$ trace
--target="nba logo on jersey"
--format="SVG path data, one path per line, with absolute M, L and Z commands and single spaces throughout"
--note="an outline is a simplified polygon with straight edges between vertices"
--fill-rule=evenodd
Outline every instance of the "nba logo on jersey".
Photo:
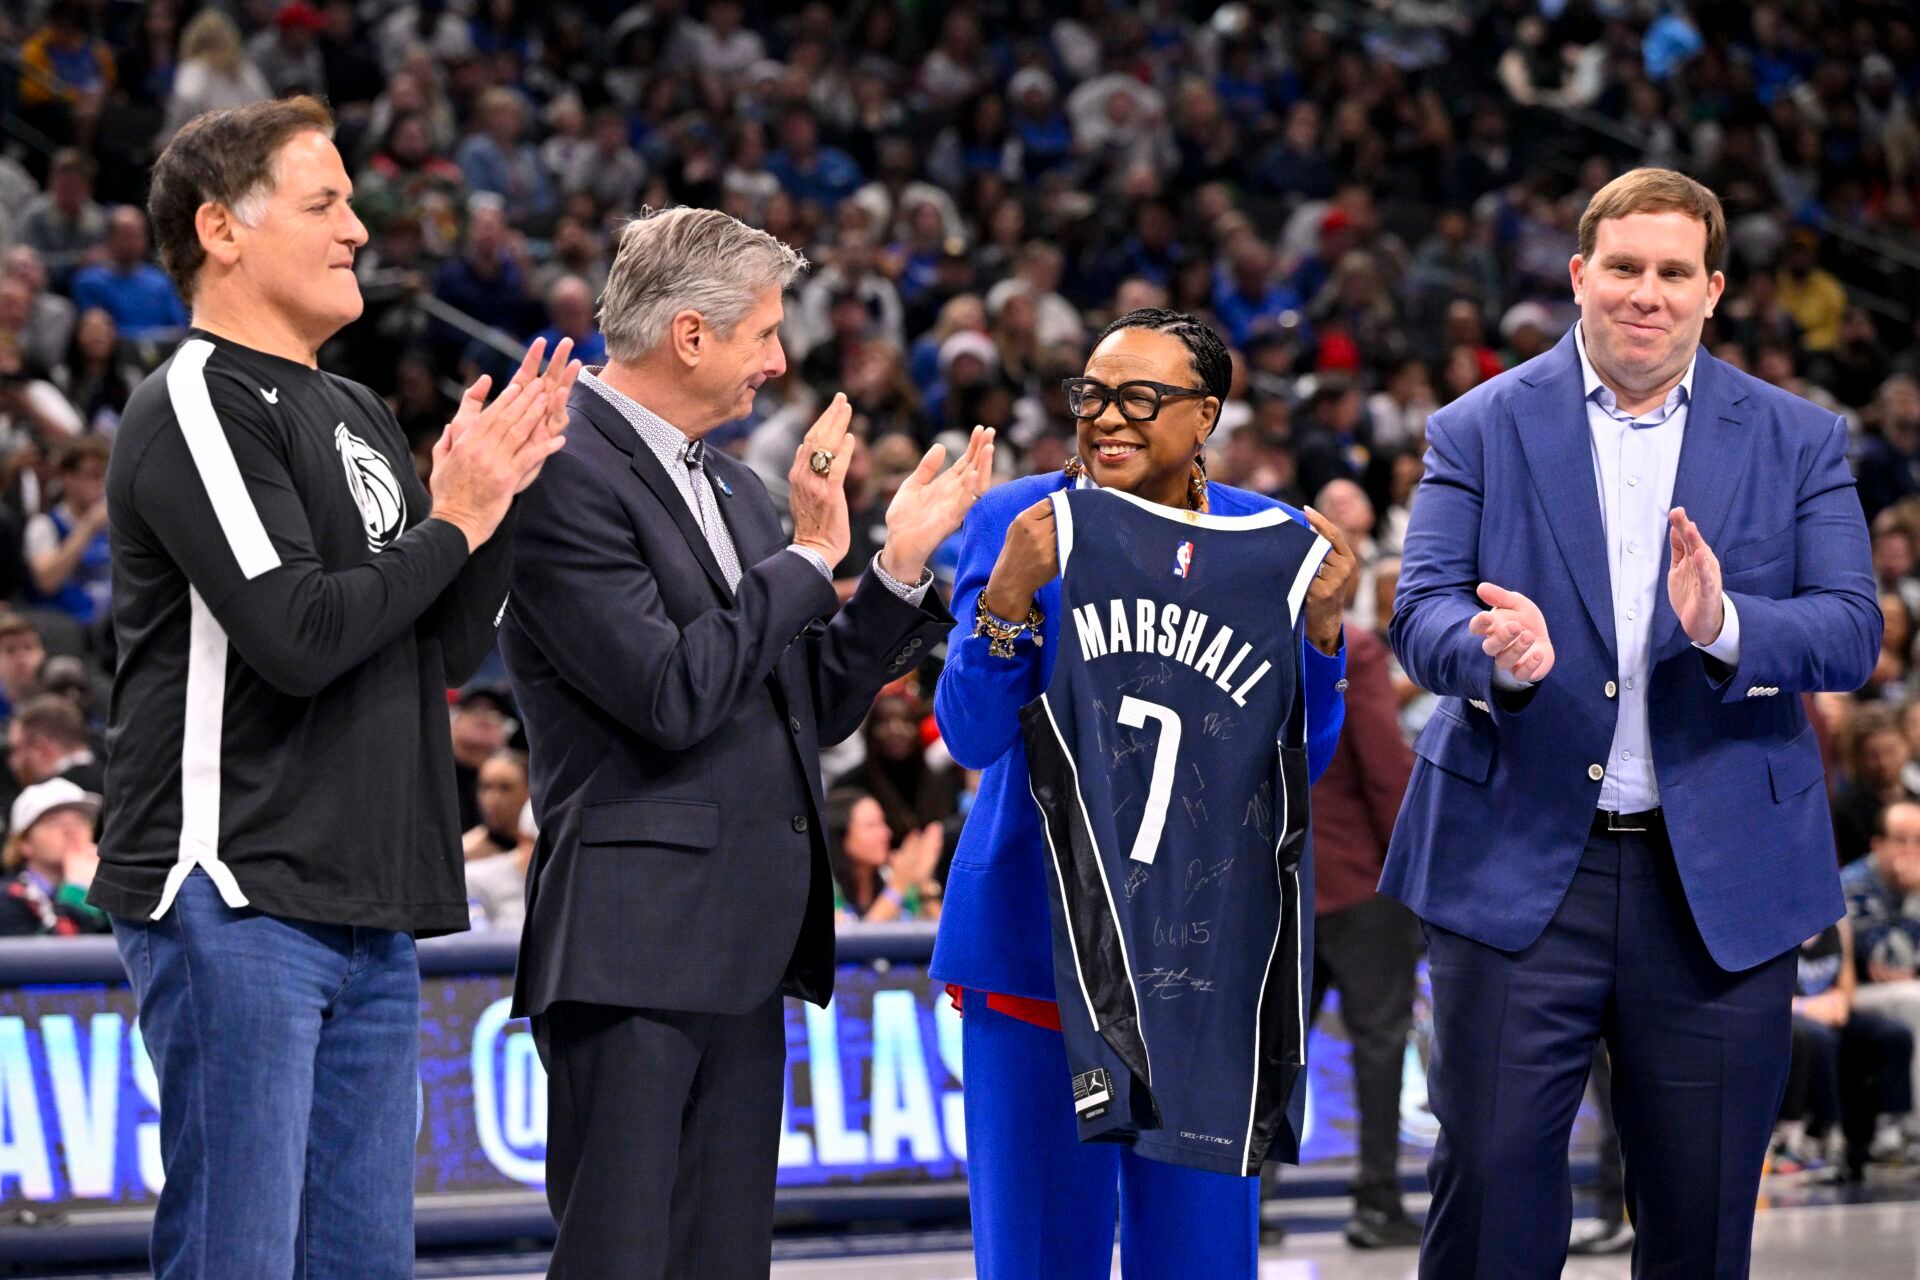
M 1174 570 L 1175 575 L 1184 579 L 1188 576 L 1191 565 L 1194 544 L 1190 541 L 1184 541 L 1176 548 Z

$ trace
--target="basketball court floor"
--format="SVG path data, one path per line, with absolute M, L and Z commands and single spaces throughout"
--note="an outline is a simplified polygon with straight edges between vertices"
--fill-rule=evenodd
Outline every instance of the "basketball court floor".
M 1765 1213 L 1756 1227 L 1753 1280 L 1804 1280 L 1815 1275 L 1847 1280 L 1916 1280 L 1920 1275 L 1920 1203 L 1808 1207 Z M 1348 1249 L 1335 1232 L 1291 1238 L 1286 1244 L 1263 1250 L 1259 1280 L 1413 1280 L 1417 1262 L 1412 1251 L 1361 1253 Z M 966 1253 L 899 1258 L 815 1260 L 777 1264 L 772 1275 L 780 1280 L 973 1280 L 976 1274 Z M 1568 1280 L 1621 1280 L 1630 1273 L 1626 1258 L 1576 1260 L 1564 1273 Z
M 1756 1223 L 1753 1280 L 1803 1280 L 1816 1276 L 1839 1280 L 1920 1280 L 1920 1201 L 1768 1207 Z M 778 1260 L 771 1274 L 779 1280 L 977 1280 L 963 1232 L 948 1237 L 908 1236 L 862 1240 L 859 1253 Z M 1412 1250 L 1364 1253 L 1348 1249 L 1337 1231 L 1312 1231 L 1289 1236 L 1283 1244 L 1263 1248 L 1259 1280 L 1414 1280 L 1417 1258 Z M 544 1257 L 526 1256 L 519 1259 L 420 1269 L 420 1276 L 498 1280 L 541 1280 Z M 1625 1257 L 1573 1260 L 1564 1273 L 1566 1280 L 1625 1280 L 1630 1270 Z M 1121 1275 L 1117 1258 L 1112 1276 Z

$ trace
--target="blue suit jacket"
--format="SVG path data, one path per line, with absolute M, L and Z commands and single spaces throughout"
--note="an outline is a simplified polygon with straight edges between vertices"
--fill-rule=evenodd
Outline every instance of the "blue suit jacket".
M 1523 949 L 1542 933 L 1572 882 L 1602 786 L 1588 771 L 1608 758 L 1618 703 L 1608 691 L 1618 672 L 1610 579 L 1577 352 L 1571 331 L 1553 350 L 1479 387 L 1429 420 L 1427 473 L 1411 516 L 1390 640 L 1412 679 L 1444 697 L 1415 745 L 1417 759 L 1380 886 L 1427 921 L 1502 950 Z M 1845 421 L 1699 352 L 1674 494 L 1716 554 L 1740 619 L 1740 664 L 1730 669 L 1696 649 L 1679 626 L 1660 575 L 1648 696 L 1654 765 L 1668 832 L 1692 914 L 1715 961 L 1732 972 L 1759 964 L 1818 932 L 1843 912 L 1820 757 L 1798 694 L 1860 687 L 1876 659 L 1882 631 L 1865 525 L 1846 462 Z M 1482 580 L 1525 593 L 1541 607 L 1556 651 L 1555 669 L 1528 694 L 1494 696 L 1492 663 L 1468 629 Z
M 1058 473 L 1024 478 L 990 490 L 967 515 L 952 607 L 957 619 L 935 695 L 935 715 L 950 753 L 961 765 L 985 771 L 950 868 L 932 968 L 934 978 L 975 990 L 1055 1000 L 1044 839 L 1029 782 L 1018 711 L 1048 687 L 1058 646 L 1061 587 L 1057 578 L 1039 591 L 1035 603 L 1044 616 L 1039 649 L 1022 639 L 1012 660 L 988 655 L 986 639 L 973 636 L 975 608 L 1015 517 L 1068 482 Z M 1317 778 L 1333 757 L 1344 716 L 1344 701 L 1339 686 L 1345 672 L 1345 648 L 1330 658 L 1308 644 L 1304 650 L 1310 773 Z M 1209 484 L 1210 510 L 1238 516 L 1285 504 L 1221 484 Z M 1310 870 L 1302 876 L 1306 901 L 1311 901 Z

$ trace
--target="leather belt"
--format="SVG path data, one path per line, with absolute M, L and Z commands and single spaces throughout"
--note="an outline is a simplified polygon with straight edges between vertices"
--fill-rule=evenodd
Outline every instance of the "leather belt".
M 1648 810 L 1635 812 L 1619 812 L 1596 809 L 1590 833 L 1596 835 L 1612 835 L 1649 832 L 1664 827 L 1663 813 L 1660 807 Z

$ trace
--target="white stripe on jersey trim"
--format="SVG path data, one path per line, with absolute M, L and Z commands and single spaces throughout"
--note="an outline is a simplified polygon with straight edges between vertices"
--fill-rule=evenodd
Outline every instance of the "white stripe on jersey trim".
M 1262 1062 L 1261 1019 L 1264 1008 L 1264 996 L 1271 979 L 1273 963 L 1281 936 L 1285 928 L 1285 898 L 1282 890 L 1275 934 L 1270 949 L 1269 957 L 1257 995 L 1253 1042 L 1253 1066 L 1248 1118 L 1242 1151 L 1243 1176 L 1252 1176 L 1260 1171 L 1260 1162 L 1255 1160 L 1251 1147 L 1251 1137 L 1257 1116 Z M 1288 796 L 1283 777 L 1280 792 L 1282 809 L 1277 830 L 1274 852 L 1276 859 L 1280 847 L 1284 844 L 1290 817 Z M 1298 868 L 1294 872 L 1296 891 L 1296 911 L 1304 910 L 1299 903 Z M 1276 875 L 1277 888 L 1281 883 Z
M 1153 1073 L 1150 1048 L 1145 1032 L 1143 1003 L 1139 998 L 1135 973 L 1127 947 L 1124 925 L 1114 900 L 1103 859 L 1096 858 L 1117 941 L 1121 949 L 1129 991 L 1135 1010 L 1136 1028 L 1147 1063 L 1147 1084 L 1151 1089 Z M 1083 822 L 1090 836 L 1095 830 L 1086 809 L 1076 762 L 1053 715 L 1051 706 L 1043 693 L 1040 700 L 1051 728 L 1071 771 L 1075 798 L 1082 812 Z M 1076 972 L 1095 1032 L 1100 1030 L 1099 1021 L 1081 971 L 1077 947 L 1069 947 L 1074 955 Z M 1056 875 L 1062 880 L 1062 901 L 1065 902 L 1064 874 L 1059 865 L 1057 850 L 1053 847 L 1050 828 L 1043 816 L 1042 826 L 1047 835 L 1050 852 L 1054 858 Z M 1073 931 L 1069 928 L 1068 934 L 1071 941 Z
M 210 400 L 203 368 L 216 348 L 210 341 L 195 338 L 183 342 L 174 355 L 167 375 L 167 386 L 175 416 L 214 511 L 244 578 L 250 580 L 276 568 L 282 563 L 265 530 L 239 470 L 231 448 Z
M 1222 515 L 1165 506 L 1123 491 L 1102 489 L 1097 486 L 1090 486 L 1103 493 L 1111 494 L 1161 518 L 1200 527 L 1229 530 L 1247 530 L 1270 527 L 1293 520 L 1283 508 L 1276 506 L 1245 515 Z
M 1058 576 L 1064 577 L 1073 548 L 1074 540 L 1074 528 L 1071 506 L 1066 497 L 1068 491 L 1062 490 L 1048 496 L 1054 510 L 1058 554 Z
M 235 909 L 249 905 L 231 871 L 218 857 L 221 780 L 221 751 L 229 639 L 197 591 L 190 586 L 191 621 L 181 757 L 181 814 L 178 860 L 168 873 L 159 903 L 149 918 L 158 920 L 169 910 L 182 884 L 196 866 L 211 876 L 225 904 Z
M 1319 567 L 1332 548 L 1332 544 L 1322 536 L 1316 535 L 1315 542 L 1298 570 L 1288 596 L 1289 620 L 1291 624 L 1297 624 L 1304 597 Z

